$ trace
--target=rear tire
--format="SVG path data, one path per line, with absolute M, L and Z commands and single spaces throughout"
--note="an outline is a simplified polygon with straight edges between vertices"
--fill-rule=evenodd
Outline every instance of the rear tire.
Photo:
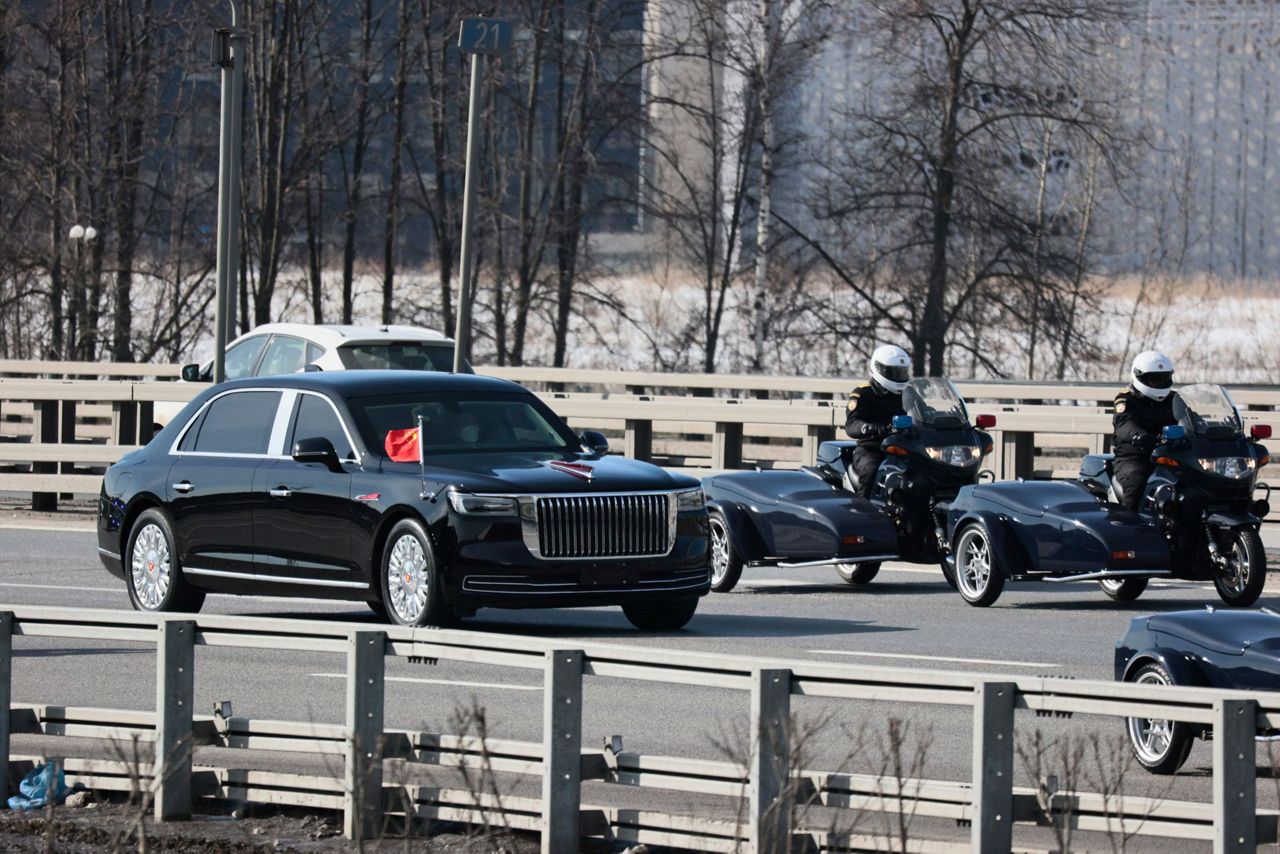
M 881 562 L 863 562 L 852 564 L 836 564 L 836 571 L 842 580 L 851 585 L 859 586 L 868 584 L 876 577 L 881 568 Z
M 1249 526 L 1231 530 L 1229 539 L 1224 548 L 1228 558 L 1228 571 L 1215 573 L 1214 583 L 1220 597 L 1230 607 L 1247 607 L 1255 603 L 1261 594 L 1265 583 L 1266 569 L 1265 551 L 1258 532 Z
M 969 523 L 959 532 L 953 552 L 955 556 L 957 589 L 966 602 L 976 607 L 987 607 L 996 601 L 1002 592 L 1005 580 L 995 562 L 986 530 L 979 523 Z
M 709 515 L 711 559 L 711 591 L 726 593 L 733 589 L 740 579 L 744 564 L 734 547 L 726 519 L 720 511 L 713 509 Z
M 386 537 L 378 566 L 379 570 L 381 599 L 388 621 L 394 624 L 413 627 L 428 626 L 444 627 L 452 624 L 453 610 L 443 599 L 439 564 L 429 537 L 423 525 L 417 519 L 403 519 L 394 525 Z
M 1189 726 L 1184 723 L 1166 720 L 1137 718 L 1126 718 L 1126 729 L 1134 756 L 1142 766 L 1152 773 L 1166 775 L 1175 773 L 1185 762 L 1192 747 L 1193 737 Z M 1150 661 L 1126 678 L 1127 682 L 1152 685 L 1172 685 L 1176 684 L 1166 669 L 1158 663 Z
M 1104 593 L 1114 601 L 1125 602 L 1136 600 L 1145 590 L 1148 585 L 1149 579 L 1145 578 L 1130 578 L 1128 579 L 1103 579 L 1098 582 Z
M 135 610 L 152 613 L 171 612 L 197 613 L 205 601 L 205 593 L 192 587 L 183 574 L 177 546 L 168 517 L 160 509 L 152 508 L 142 512 L 134 522 L 129 534 L 123 560 L 127 589 L 131 605 Z
M 697 596 L 683 599 L 662 600 L 643 602 L 629 602 L 622 605 L 622 611 L 635 628 L 644 631 L 672 631 L 684 628 L 695 614 L 699 601 Z

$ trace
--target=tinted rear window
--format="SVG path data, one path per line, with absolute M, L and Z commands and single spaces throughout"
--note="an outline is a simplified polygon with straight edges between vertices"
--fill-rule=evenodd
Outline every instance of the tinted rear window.
M 338 348 L 338 355 L 344 367 L 349 370 L 364 370 L 368 369 L 385 370 L 420 370 L 448 372 L 452 370 L 453 348 L 450 344 L 434 345 L 417 342 L 391 342 L 387 343 L 345 345 Z
M 213 401 L 198 427 L 199 432 L 193 450 L 200 453 L 266 454 L 281 394 L 276 391 L 246 391 L 227 394 Z
M 341 422 L 332 405 L 322 397 L 309 394 L 302 394 L 292 436 L 289 443 L 289 448 L 300 439 L 315 438 L 327 438 L 333 445 L 340 460 L 353 457 L 353 452 Z

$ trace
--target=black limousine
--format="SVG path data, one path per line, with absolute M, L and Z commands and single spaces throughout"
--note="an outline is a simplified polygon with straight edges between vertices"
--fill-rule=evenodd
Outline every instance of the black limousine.
M 708 518 L 698 481 L 646 463 L 606 455 L 608 441 L 594 430 L 577 435 L 536 396 L 511 382 L 469 375 L 388 371 L 311 373 L 228 382 L 204 391 L 147 444 L 110 467 L 104 476 L 98 516 L 99 554 L 109 572 L 125 581 L 133 607 L 148 611 L 197 611 L 207 592 L 362 600 L 397 625 L 442 625 L 482 607 L 510 608 L 620 605 L 633 625 L 646 630 L 679 629 L 690 620 L 709 585 Z

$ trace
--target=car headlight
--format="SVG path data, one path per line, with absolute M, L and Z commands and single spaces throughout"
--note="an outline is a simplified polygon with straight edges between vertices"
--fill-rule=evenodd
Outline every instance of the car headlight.
M 1228 456 L 1212 458 L 1202 458 L 1197 461 L 1204 471 L 1220 476 L 1233 479 L 1242 479 L 1250 476 L 1255 472 L 1256 464 L 1254 459 L 1246 457 Z
M 487 516 L 515 516 L 518 511 L 518 503 L 516 499 L 502 496 L 478 495 L 450 490 L 448 496 L 450 504 L 457 513 L 464 515 Z
M 692 511 L 700 511 L 705 509 L 705 494 L 701 488 L 680 492 L 676 494 L 677 500 L 677 512 Z
M 926 447 L 926 452 L 931 459 L 955 466 L 963 467 L 976 463 L 980 458 L 980 449 L 975 445 L 951 445 L 953 446 Z

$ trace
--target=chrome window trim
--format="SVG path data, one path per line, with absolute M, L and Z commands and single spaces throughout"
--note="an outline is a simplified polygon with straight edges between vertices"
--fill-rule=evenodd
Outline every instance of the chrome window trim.
M 625 560 L 652 560 L 668 556 L 674 548 L 677 537 L 678 495 L 691 491 L 697 487 L 685 487 L 672 490 L 651 490 L 608 492 L 542 493 L 535 494 L 521 493 L 466 493 L 477 497 L 513 499 L 517 502 L 523 542 L 534 559 L 561 562 L 579 562 Z M 537 508 L 537 500 L 543 498 L 614 498 L 664 495 L 667 499 L 668 544 L 664 552 L 581 557 L 562 557 L 546 558 L 541 552 Z M 475 514 L 475 518 L 503 518 L 498 514 Z
M 267 452 L 268 456 L 279 456 L 284 454 L 283 447 L 290 424 L 293 419 L 293 410 L 299 395 L 296 389 L 282 389 L 282 397 L 277 409 L 269 439 Z
M 217 570 L 183 566 L 182 571 L 193 575 L 250 580 L 271 583 L 279 583 L 309 586 L 355 589 L 363 589 L 368 588 L 368 584 L 364 582 L 307 579 L 273 576 L 233 571 Z
M 263 392 L 280 394 L 282 403 L 286 389 L 276 387 L 247 387 L 227 390 L 216 394 L 204 403 L 188 420 L 176 437 L 169 450 L 169 456 L 192 456 L 226 458 L 259 459 L 280 458 L 270 453 L 271 445 L 269 440 L 268 453 L 254 453 L 183 451 L 177 449 L 193 425 L 214 402 L 229 395 L 251 392 Z M 279 417 L 279 404 L 278 402 L 277 417 Z

